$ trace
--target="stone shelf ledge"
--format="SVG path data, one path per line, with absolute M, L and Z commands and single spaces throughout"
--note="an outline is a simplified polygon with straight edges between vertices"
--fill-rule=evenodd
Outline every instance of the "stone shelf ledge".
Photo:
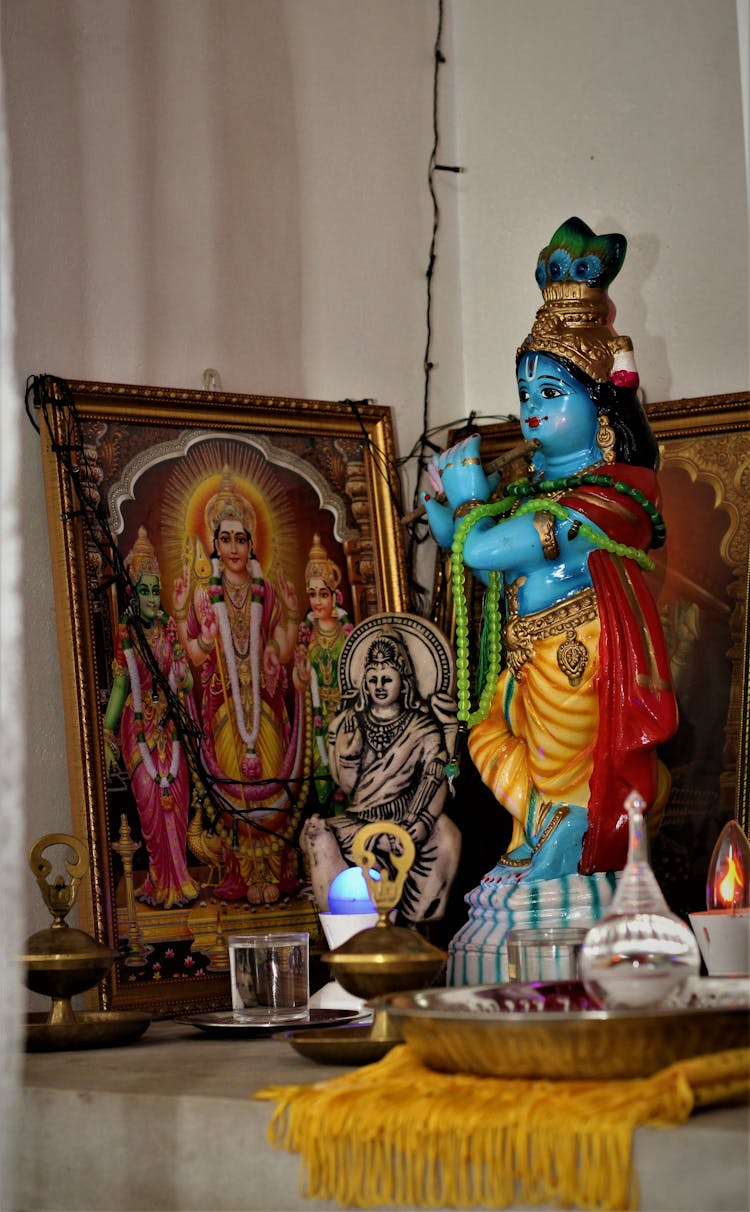
M 347 1072 L 344 1068 L 319 1065 L 300 1057 L 287 1043 L 269 1038 L 218 1038 L 174 1022 L 154 1022 L 140 1041 L 127 1047 L 76 1052 L 27 1054 L 20 1127 L 19 1212 L 241 1212 L 315 1212 L 331 1205 L 299 1195 L 299 1157 L 271 1148 L 265 1137 L 273 1105 L 251 1099 L 252 1092 L 269 1084 L 315 1082 Z M 646 1128 L 636 1131 L 635 1154 L 643 1212 L 743 1212 L 749 1205 L 748 1147 L 750 1115 L 747 1107 L 707 1109 L 679 1128 Z

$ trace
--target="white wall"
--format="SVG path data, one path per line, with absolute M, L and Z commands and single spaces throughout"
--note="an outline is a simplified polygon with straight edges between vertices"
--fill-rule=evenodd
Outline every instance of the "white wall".
M 3 923 L 0 963 L 2 969 L 0 1005 L 0 1125 L 0 1209 L 13 1207 L 13 1175 L 19 1124 L 18 1086 L 22 1063 L 24 994 L 14 962 L 24 946 L 25 922 L 22 910 L 29 873 L 23 862 L 25 832 L 21 807 L 25 800 L 25 738 L 22 714 L 24 690 L 24 641 L 21 515 L 19 504 L 20 466 L 20 422 L 6 424 L 4 414 L 0 447 L 0 566 L 5 570 L 0 582 L 0 766 L 0 828 L 3 834 L 4 872 L 0 885 L 0 919 Z M 0 400 L 15 398 L 14 351 L 14 317 L 9 219 L 8 152 L 5 125 L 3 62 L 0 57 L 0 259 Z
M 597 231 L 624 231 L 630 243 L 624 267 L 612 287 L 619 330 L 632 336 L 642 382 L 648 401 L 743 390 L 748 384 L 748 221 L 736 0 L 510 0 L 459 0 L 454 4 L 460 156 L 466 168 L 459 205 L 466 399 L 473 407 L 505 409 L 514 398 L 513 356 L 540 301 L 533 275 L 537 254 L 561 221 L 576 213 Z
M 432 221 L 426 169 L 432 140 L 432 71 L 438 0 L 1 0 L 15 260 L 17 372 L 200 388 L 203 368 L 218 367 L 225 390 L 327 398 L 370 396 L 394 407 L 402 454 L 419 434 L 422 410 L 426 264 Z M 561 220 L 576 212 L 596 229 L 623 230 L 631 250 L 613 291 L 622 330 L 632 335 L 648 399 L 746 389 L 748 381 L 747 199 L 743 155 L 735 0 L 453 0 L 446 5 L 440 160 L 465 165 L 466 174 L 437 180 L 442 213 L 435 290 L 433 423 L 515 410 L 512 359 L 538 305 L 533 273 L 537 252 Z M 24 421 L 21 438 L 27 664 L 28 838 L 69 825 L 61 703 L 38 440 Z M 20 395 L 2 400 L 3 424 L 20 423 Z
M 224 389 L 328 399 L 372 397 L 395 408 L 403 450 L 420 433 L 425 329 L 425 281 L 433 212 L 425 183 L 432 140 L 432 47 L 437 26 L 434 0 L 382 0 L 357 4 L 328 0 L 2 0 L 3 55 L 6 66 L 16 268 L 17 364 L 20 377 L 40 371 L 84 379 L 201 387 L 204 367 L 218 367 Z M 34 591 L 26 596 L 26 630 L 35 638 L 28 656 L 29 838 L 68 826 L 69 813 L 53 601 L 37 435 L 23 426 L 23 513 Z M 460 395 L 460 365 L 449 361 L 456 321 L 443 344 L 441 383 Z M 448 217 L 443 223 L 449 250 L 457 246 Z M 4 400 L 7 415 L 19 416 L 20 401 Z M 32 916 L 37 916 L 38 893 L 30 889 Z

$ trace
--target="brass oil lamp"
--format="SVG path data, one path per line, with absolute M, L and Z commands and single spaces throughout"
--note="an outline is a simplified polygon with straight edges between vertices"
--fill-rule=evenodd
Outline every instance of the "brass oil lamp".
M 405 881 L 416 854 L 414 843 L 405 829 L 391 822 L 370 822 L 355 835 L 352 851 L 354 861 L 363 871 L 370 896 L 379 915 L 378 923 L 354 935 L 334 950 L 323 954 L 322 959 L 330 968 L 333 976 L 348 993 L 369 1001 L 386 993 L 423 988 L 431 983 L 445 963 L 446 953 L 433 945 L 414 930 L 392 925 L 388 915 L 399 903 Z M 399 1029 L 390 1021 L 386 1010 L 376 1008 L 372 1025 L 366 1028 L 332 1028 L 328 1035 L 354 1040 L 356 1031 L 374 1046 L 371 1052 L 384 1051 L 402 1039 Z M 394 838 L 398 846 L 389 851 L 389 860 L 394 872 L 392 877 L 379 860 L 371 843 L 384 835 Z
M 31 935 L 26 941 L 25 954 L 20 958 L 25 968 L 25 983 L 31 991 L 52 998 L 52 1003 L 48 1014 L 29 1014 L 27 1024 L 27 1049 L 32 1050 L 72 1049 L 105 1046 L 127 1042 L 141 1034 L 150 1022 L 149 1016 L 128 1012 L 75 1012 L 71 1003 L 72 997 L 94 987 L 109 973 L 116 954 L 83 931 L 68 925 L 65 919 L 75 903 L 79 886 L 89 869 L 88 853 L 84 844 L 72 835 L 53 833 L 41 837 L 30 850 L 29 864 L 39 886 L 43 899 L 53 918 L 50 926 Z M 73 851 L 75 860 L 65 859 L 65 866 L 70 882 L 60 873 L 47 882 L 53 865 L 43 853 L 53 845 L 65 845 Z

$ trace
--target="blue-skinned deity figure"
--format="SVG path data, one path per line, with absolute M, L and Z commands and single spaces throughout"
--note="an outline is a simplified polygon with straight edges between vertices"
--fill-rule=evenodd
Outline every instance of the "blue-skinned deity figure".
M 529 474 L 494 501 L 495 481 L 484 473 L 477 435 L 437 457 L 431 474 L 445 498 L 424 494 L 428 522 L 439 545 L 453 550 L 458 645 L 468 622 L 461 606 L 461 567 L 469 568 L 487 584 L 487 624 L 495 646 L 479 708 L 471 711 L 465 686 L 471 675 L 459 650 L 459 717 L 469 724 L 468 751 L 483 780 L 514 819 L 510 844 L 495 871 L 525 881 L 621 869 L 627 855 L 626 795 L 635 788 L 658 814 L 668 794 L 668 776 L 656 748 L 676 730 L 676 705 L 657 610 L 643 575 L 650 563 L 647 551 L 665 540 L 656 479 L 657 447 L 638 396 L 632 344 L 609 327 L 607 286 L 622 265 L 626 244 L 621 235 L 597 236 L 577 218 L 562 224 L 540 256 L 536 276 L 545 297 L 533 327 L 516 355 L 521 431 L 537 444 Z

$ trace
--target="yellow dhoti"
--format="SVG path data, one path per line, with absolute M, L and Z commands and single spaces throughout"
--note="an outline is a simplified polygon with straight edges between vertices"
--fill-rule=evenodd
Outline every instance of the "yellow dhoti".
M 600 625 L 598 615 L 579 621 L 573 616 L 567 628 L 550 623 L 550 611 L 516 620 L 525 634 L 526 658 L 516 662 L 517 677 L 509 667 L 501 673 L 489 715 L 471 729 L 468 749 L 482 779 L 515 820 L 509 850 L 531 840 L 538 832 L 551 804 L 563 802 L 587 808 L 599 718 L 598 687 Z M 580 671 L 566 672 L 565 645 L 570 643 L 586 663 Z M 538 634 L 553 629 L 553 634 Z

